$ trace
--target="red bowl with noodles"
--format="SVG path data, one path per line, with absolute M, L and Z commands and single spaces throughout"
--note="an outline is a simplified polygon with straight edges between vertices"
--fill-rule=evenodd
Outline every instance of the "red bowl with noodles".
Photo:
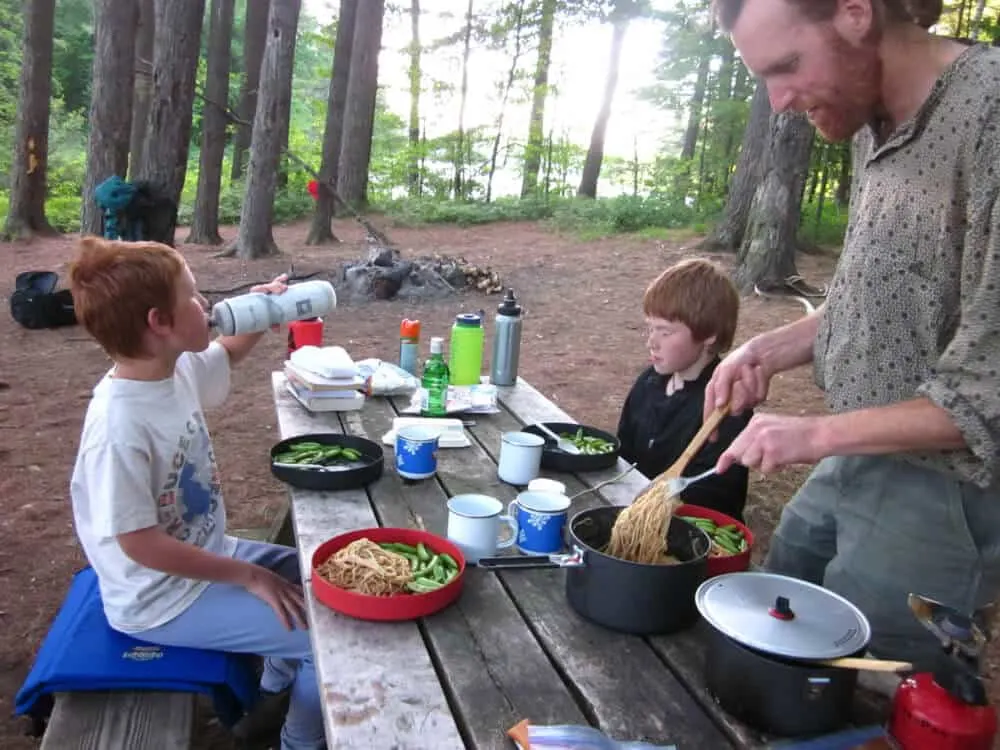
M 350 531 L 332 538 L 320 545 L 313 554 L 311 583 L 313 592 L 317 599 L 332 610 L 363 620 L 382 621 L 400 621 L 417 619 L 438 612 L 453 603 L 461 593 L 466 565 L 460 549 L 445 538 L 422 530 L 405 528 L 378 527 Z M 325 563 L 336 554 L 358 540 L 366 539 L 377 545 L 388 543 L 407 545 L 416 549 L 421 544 L 431 556 L 448 555 L 457 565 L 457 574 L 438 588 L 424 592 L 405 592 L 380 595 L 362 593 L 335 585 L 320 572 Z
M 674 511 L 675 516 L 703 519 L 713 522 L 716 527 L 734 527 L 745 540 L 745 549 L 734 554 L 721 548 L 711 530 L 705 529 L 713 543 L 707 562 L 707 578 L 726 573 L 747 571 L 749 569 L 754 540 L 753 534 L 747 526 L 734 518 L 713 509 L 692 504 L 683 504 Z

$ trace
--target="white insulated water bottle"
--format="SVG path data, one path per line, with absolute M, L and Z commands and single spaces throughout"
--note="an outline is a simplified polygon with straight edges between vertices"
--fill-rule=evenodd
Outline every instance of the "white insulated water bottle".
M 264 331 L 272 326 L 299 320 L 315 318 L 328 314 L 336 307 L 336 291 L 331 283 L 321 280 L 313 280 L 290 285 L 282 294 L 250 293 L 222 300 L 213 306 L 209 324 L 226 336 L 239 335 Z

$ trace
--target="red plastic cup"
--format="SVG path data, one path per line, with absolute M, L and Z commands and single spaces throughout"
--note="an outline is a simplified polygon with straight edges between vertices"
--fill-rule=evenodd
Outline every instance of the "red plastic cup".
M 288 325 L 288 355 L 290 356 L 295 350 L 304 346 L 322 346 L 323 334 L 323 322 L 321 318 L 314 318 L 305 320 L 293 321 Z

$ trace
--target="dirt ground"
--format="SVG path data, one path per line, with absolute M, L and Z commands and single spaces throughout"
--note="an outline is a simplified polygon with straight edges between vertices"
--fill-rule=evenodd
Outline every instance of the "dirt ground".
M 110 363 L 80 327 L 48 331 L 26 331 L 5 314 L 0 321 L 0 747 L 12 750 L 37 747 L 38 741 L 24 737 L 26 723 L 12 718 L 12 701 L 63 597 L 72 572 L 84 563 L 74 535 L 67 488 L 83 417 L 92 387 Z M 690 253 L 687 242 L 618 237 L 587 242 L 549 232 L 535 224 L 500 224 L 466 229 L 448 226 L 413 229 L 387 227 L 386 231 L 404 256 L 439 253 L 494 267 L 517 292 L 525 311 L 520 375 L 581 421 L 613 430 L 625 392 L 646 360 L 640 299 L 646 284 L 666 266 Z M 232 529 L 266 527 L 285 502 L 284 488 L 270 476 L 265 458 L 277 435 L 268 373 L 282 366 L 285 343 L 283 335 L 268 335 L 235 374 L 228 405 L 209 414 Z M 447 336 L 453 314 L 495 307 L 500 298 L 469 291 L 451 298 L 414 304 L 380 301 L 340 308 L 326 320 L 325 342 L 343 345 L 355 359 L 375 356 L 395 360 L 398 353 L 398 324 L 404 316 L 422 320 L 422 356 L 431 334 Z M 253 281 L 265 281 L 294 265 L 295 272 L 336 271 L 343 262 L 364 257 L 363 231 L 355 222 L 341 221 L 334 228 L 343 243 L 322 248 L 304 247 L 307 223 L 276 227 L 275 235 L 283 256 L 248 263 L 215 258 L 216 248 L 180 245 L 203 290 L 221 290 Z M 0 244 L 0 285 L 5 309 L 17 272 L 33 269 L 57 270 L 64 283 L 77 238 L 69 237 L 26 244 Z M 806 466 L 766 477 L 753 476 L 748 518 L 763 551 L 781 509 L 808 471 Z M 807 368 L 780 376 L 773 385 L 768 408 L 793 415 L 822 410 L 822 400 Z M 737 341 L 800 317 L 803 308 L 793 300 L 744 299 Z M 800 257 L 799 272 L 813 285 L 828 283 L 835 262 L 832 254 Z M 222 230 L 227 239 L 235 236 L 235 227 Z M 714 256 L 729 265 L 732 256 Z

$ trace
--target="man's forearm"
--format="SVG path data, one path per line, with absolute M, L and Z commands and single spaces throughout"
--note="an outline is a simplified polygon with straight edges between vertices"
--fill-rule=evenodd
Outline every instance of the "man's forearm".
M 255 566 L 249 563 L 209 552 L 199 547 L 176 540 L 157 527 L 153 527 L 117 536 L 118 541 L 124 553 L 133 560 L 141 565 L 167 574 L 185 578 L 238 585 L 245 585 L 251 578 Z
M 862 455 L 881 455 L 917 451 L 955 450 L 965 447 L 966 441 L 948 413 L 927 398 L 919 398 L 889 405 L 825 416 L 819 438 L 823 456 Z
M 752 342 L 757 354 L 771 375 L 810 363 L 813 358 L 813 345 L 825 307 L 822 306 L 813 313 L 792 323 L 760 335 Z
M 234 366 L 244 359 L 265 334 L 265 332 L 220 337 L 218 341 L 225 348 L 229 355 L 230 366 Z

